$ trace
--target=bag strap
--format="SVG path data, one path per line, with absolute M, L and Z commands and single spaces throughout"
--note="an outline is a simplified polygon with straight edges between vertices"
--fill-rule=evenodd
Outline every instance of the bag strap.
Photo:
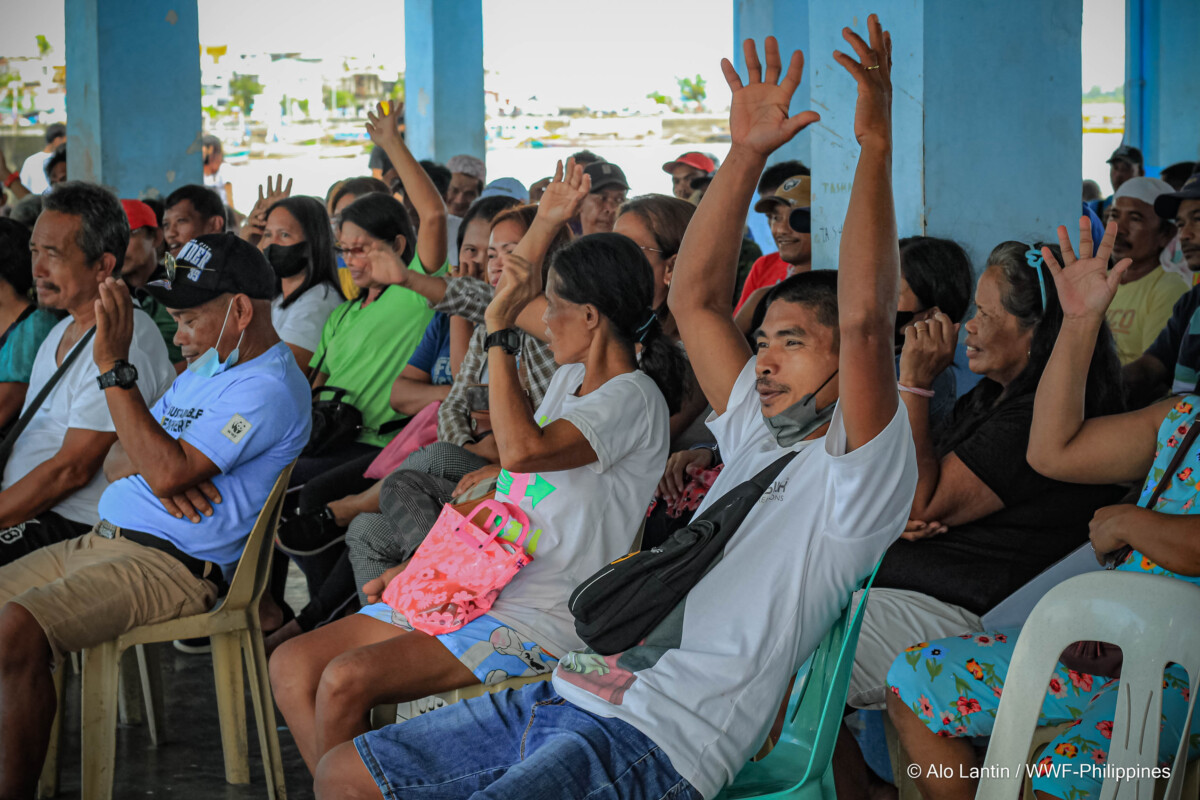
M 1152 509 L 1162 494 L 1169 485 L 1192 445 L 1200 434 L 1200 418 L 1195 418 L 1184 437 L 1178 446 L 1162 477 L 1158 482 L 1144 508 Z
M 319 373 L 322 366 L 328 353 L 329 345 L 332 344 L 332 340 L 335 335 L 337 330 L 353 307 L 355 300 L 347 302 L 346 307 L 330 335 L 330 339 L 326 346 L 322 351 L 321 359 L 319 359 L 314 372 L 314 376 Z
M 17 439 L 35 415 L 51 392 L 77 358 L 94 334 L 95 325 L 83 335 L 29 405 L 16 423 L 9 431 L 0 445 L 0 463 L 6 461 L 15 445 Z
M 748 508 L 736 520 L 728 518 L 729 511 L 727 499 L 732 498 L 736 501 L 746 496 L 749 489 L 754 488 L 758 489 L 755 500 L 762 496 L 773 481 L 800 451 L 790 450 L 764 468 L 753 477 L 736 485 L 711 504 L 703 513 L 694 517 L 693 521 L 707 519 L 710 515 L 720 513 L 728 515 L 725 524 L 728 529 L 730 522 L 735 522 L 734 529 L 741 524 L 749 510 Z

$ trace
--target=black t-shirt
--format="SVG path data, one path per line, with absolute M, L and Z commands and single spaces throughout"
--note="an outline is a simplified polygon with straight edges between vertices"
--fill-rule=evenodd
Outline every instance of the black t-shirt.
M 381 174 L 385 174 L 394 168 L 382 147 L 375 146 L 369 154 L 369 168 L 372 170 L 377 169 L 381 169 Z
M 1027 464 L 1026 456 L 1034 398 L 1032 393 L 1004 401 L 981 420 L 967 421 L 971 431 L 951 449 L 970 470 L 1002 500 L 1004 508 L 978 520 L 951 528 L 945 534 L 916 541 L 898 540 L 887 551 L 874 585 L 917 591 L 981 615 L 1087 539 L 1089 523 L 1097 507 L 1118 502 L 1124 492 L 1118 487 L 1069 484 L 1042 477 Z M 961 431 L 964 411 L 978 392 L 985 391 L 990 382 L 985 380 L 958 402 L 947 432 Z
M 1200 374 L 1200 313 L 1200 284 L 1178 298 L 1173 308 L 1172 315 L 1167 325 L 1145 353 L 1155 358 L 1166 367 L 1172 378 L 1172 393 L 1190 393 L 1194 391 Z

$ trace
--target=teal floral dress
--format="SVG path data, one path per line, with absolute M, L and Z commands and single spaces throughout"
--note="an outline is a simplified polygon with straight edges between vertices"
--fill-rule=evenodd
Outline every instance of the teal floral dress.
M 990 734 L 1020 627 L 965 635 L 915 644 L 899 655 L 888 673 L 888 686 L 931 730 L 944 737 L 984 737 Z M 1090 800 L 1099 794 L 1113 728 L 1119 679 L 1076 672 L 1059 663 L 1050 681 L 1039 724 L 1044 726 L 1074 723 L 1043 749 L 1032 788 L 1066 800 Z M 1194 514 L 1200 477 L 1200 438 L 1195 441 L 1174 477 L 1163 475 L 1181 441 L 1200 415 L 1200 395 L 1184 396 L 1166 416 L 1158 431 L 1156 457 L 1142 489 L 1139 505 L 1145 506 L 1160 480 L 1171 480 L 1152 509 L 1165 514 Z M 1163 718 L 1159 757 L 1161 766 L 1171 765 L 1186 716 L 1190 693 L 1186 673 L 1175 664 L 1164 670 Z M 1200 585 L 1200 577 L 1187 577 L 1170 572 L 1134 550 L 1115 569 L 1172 577 Z M 1200 758 L 1200 715 L 1189 730 L 1190 759 Z

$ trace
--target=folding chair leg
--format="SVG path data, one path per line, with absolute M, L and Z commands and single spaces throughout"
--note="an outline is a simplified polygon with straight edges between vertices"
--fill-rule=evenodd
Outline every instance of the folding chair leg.
M 233 784 L 249 784 L 248 751 L 240 632 L 211 635 L 210 639 L 219 718 L 227 782 Z
M 111 800 L 113 786 L 120 663 L 120 653 L 114 640 L 86 650 L 83 657 L 81 700 L 81 737 L 83 758 L 82 779 L 82 800 Z
M 53 678 L 57 700 L 55 717 L 51 729 L 47 753 L 37 787 L 37 800 L 47 800 L 57 795 L 60 772 L 60 755 L 62 748 L 65 730 L 62 723 L 65 713 L 65 687 L 67 664 L 65 660 L 54 673 Z
M 262 636 L 255 619 L 250 629 L 242 633 L 242 638 L 259 736 L 269 800 L 286 800 L 286 788 L 273 699 Z M 256 615 L 257 611 L 253 608 L 250 613 Z
M 139 670 L 141 691 L 145 706 L 145 717 L 153 747 L 156 747 L 163 743 L 165 733 L 160 644 L 140 645 L 134 646 Z

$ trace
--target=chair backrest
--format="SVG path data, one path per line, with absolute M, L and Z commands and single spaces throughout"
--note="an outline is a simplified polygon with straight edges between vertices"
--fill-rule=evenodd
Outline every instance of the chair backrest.
M 224 609 L 237 610 L 247 608 L 261 596 L 269 579 L 275 532 L 280 518 L 284 497 L 295 460 L 282 470 L 263 507 L 250 533 L 222 604 Z
M 982 631 L 1022 626 L 1037 603 L 1053 587 L 1075 575 L 1102 570 L 1089 543 L 1084 543 L 1027 582 L 982 616 Z
M 1126 572 L 1103 572 L 1076 576 L 1051 589 L 1032 611 L 1015 645 L 984 764 L 1004 770 L 1000 775 L 980 782 L 975 800 L 1016 800 L 1025 774 L 1030 744 L 1051 676 L 1065 647 L 1077 641 L 1101 641 L 1120 646 L 1123 656 L 1116 715 L 1106 765 L 1108 772 L 1099 799 L 1154 797 L 1155 779 L 1151 771 L 1158 763 L 1159 735 L 1164 667 L 1175 662 L 1187 672 L 1190 687 L 1200 686 L 1200 640 L 1195 623 L 1200 617 L 1200 587 L 1179 579 Z M 1185 774 L 1188 736 L 1183 735 L 1164 800 L 1179 800 Z M 1190 730 L 1198 693 L 1193 691 L 1182 731 Z M 1138 770 L 1124 780 L 1115 780 L 1116 768 Z

